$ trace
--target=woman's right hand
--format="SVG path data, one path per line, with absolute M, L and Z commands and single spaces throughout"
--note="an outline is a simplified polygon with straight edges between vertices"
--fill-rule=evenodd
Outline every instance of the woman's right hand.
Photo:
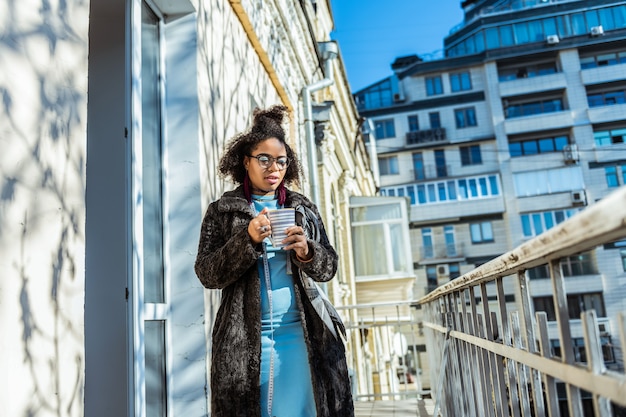
M 266 214 L 269 210 L 265 207 L 256 217 L 251 220 L 248 226 L 248 233 L 253 243 L 258 244 L 262 242 L 265 238 L 271 236 L 271 228 L 269 220 Z

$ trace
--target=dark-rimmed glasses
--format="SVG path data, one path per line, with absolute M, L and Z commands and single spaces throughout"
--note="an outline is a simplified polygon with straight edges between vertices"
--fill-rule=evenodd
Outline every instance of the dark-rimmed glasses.
M 289 163 L 289 158 L 285 156 L 281 156 L 277 158 L 271 156 L 266 154 L 260 154 L 255 156 L 251 155 L 248 156 L 257 160 L 260 167 L 264 169 L 269 169 L 275 162 L 279 170 L 284 170 L 288 167 Z

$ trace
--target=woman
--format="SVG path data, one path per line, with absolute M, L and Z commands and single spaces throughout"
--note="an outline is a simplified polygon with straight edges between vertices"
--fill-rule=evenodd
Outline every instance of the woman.
M 285 185 L 298 184 L 301 167 L 290 146 L 286 143 L 283 125 L 287 116 L 286 106 L 275 106 L 265 110 L 255 110 L 252 128 L 232 139 L 220 161 L 219 172 L 222 177 L 230 177 L 239 186 L 208 206 L 202 225 L 195 271 L 203 285 L 208 288 L 222 289 L 222 301 L 216 317 L 212 341 L 211 395 L 212 416 L 274 416 L 279 417 L 350 416 L 354 414 L 344 348 L 339 332 L 341 325 L 337 317 L 328 318 L 335 311 L 321 300 L 312 280 L 323 282 L 331 280 L 337 269 L 337 255 L 330 244 L 317 209 L 305 196 L 287 189 Z M 271 245 L 272 226 L 267 215 L 269 209 L 296 208 L 296 225 L 287 227 L 282 249 Z

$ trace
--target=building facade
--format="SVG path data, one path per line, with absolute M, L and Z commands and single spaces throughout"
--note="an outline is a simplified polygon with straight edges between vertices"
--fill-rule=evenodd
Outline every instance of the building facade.
M 204 416 L 210 414 L 208 384 L 211 327 L 219 302 L 219 291 L 203 290 L 193 271 L 201 220 L 206 206 L 232 186 L 217 177 L 217 165 L 226 141 L 249 125 L 253 108 L 283 103 L 293 112 L 288 128 L 292 146 L 303 161 L 305 178 L 301 191 L 317 201 L 331 239 L 343 254 L 339 275 L 326 289 L 336 305 L 356 303 L 349 207 L 350 197 L 374 195 L 377 182 L 370 168 L 371 155 L 359 134 L 359 119 L 340 56 L 329 37 L 333 24 L 329 1 L 139 0 L 48 1 L 4 2 L 0 7 L 0 38 L 2 111 L 0 115 L 0 332 L 0 401 L 7 416 Z
M 469 0 L 461 3 L 466 18 L 444 41 L 446 58 L 426 62 L 417 56 L 400 57 L 392 64 L 393 74 L 354 94 L 360 113 L 374 123 L 381 178 L 381 195 L 404 196 L 411 201 L 410 228 L 412 248 L 418 282 L 415 293 L 417 297 L 538 235 L 626 183 L 626 1 L 509 1 Z M 600 318 L 600 330 L 607 367 L 624 369 L 622 349 L 616 335 L 616 312 L 626 310 L 626 242 L 617 242 L 564 260 L 572 333 L 582 341 L 580 312 L 594 308 Z M 547 311 L 548 319 L 554 322 L 554 310 L 546 266 L 528 271 L 535 311 Z M 554 330 L 550 335 L 555 353 L 559 354 L 558 334 Z M 576 358 L 585 363 L 584 348 L 577 348 Z M 420 355 L 420 365 L 428 375 L 426 357 Z M 506 293 L 507 301 L 516 302 L 516 293 Z

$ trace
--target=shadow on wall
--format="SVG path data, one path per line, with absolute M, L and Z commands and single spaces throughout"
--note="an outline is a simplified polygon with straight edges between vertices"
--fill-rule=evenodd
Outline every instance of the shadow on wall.
M 7 59 L 15 59 L 14 65 L 3 65 L 4 77 L 0 77 L 0 128 L 4 155 L 0 167 L 0 235 L 5 241 L 6 269 L 2 273 L 21 280 L 7 280 L 2 284 L 1 303 L 12 304 L 6 297 L 19 296 L 22 356 L 8 358 L 14 368 L 26 374 L 16 376 L 20 382 L 20 398 L 28 398 L 26 403 L 17 405 L 24 416 L 49 415 L 65 416 L 82 414 L 84 381 L 83 316 L 75 314 L 74 306 L 84 304 L 84 282 L 83 273 L 84 235 L 85 143 L 75 143 L 85 138 L 87 34 L 76 34 L 69 17 L 88 16 L 88 2 L 73 0 L 54 2 L 42 0 L 38 6 L 20 4 L 19 0 L 9 0 L 0 27 L 0 55 Z M 32 11 L 26 24 L 24 18 L 26 6 Z M 70 58 L 79 65 L 68 62 L 68 50 L 74 55 Z M 88 22 L 79 22 L 79 26 L 86 28 Z M 10 355 L 18 355 L 14 349 Z

